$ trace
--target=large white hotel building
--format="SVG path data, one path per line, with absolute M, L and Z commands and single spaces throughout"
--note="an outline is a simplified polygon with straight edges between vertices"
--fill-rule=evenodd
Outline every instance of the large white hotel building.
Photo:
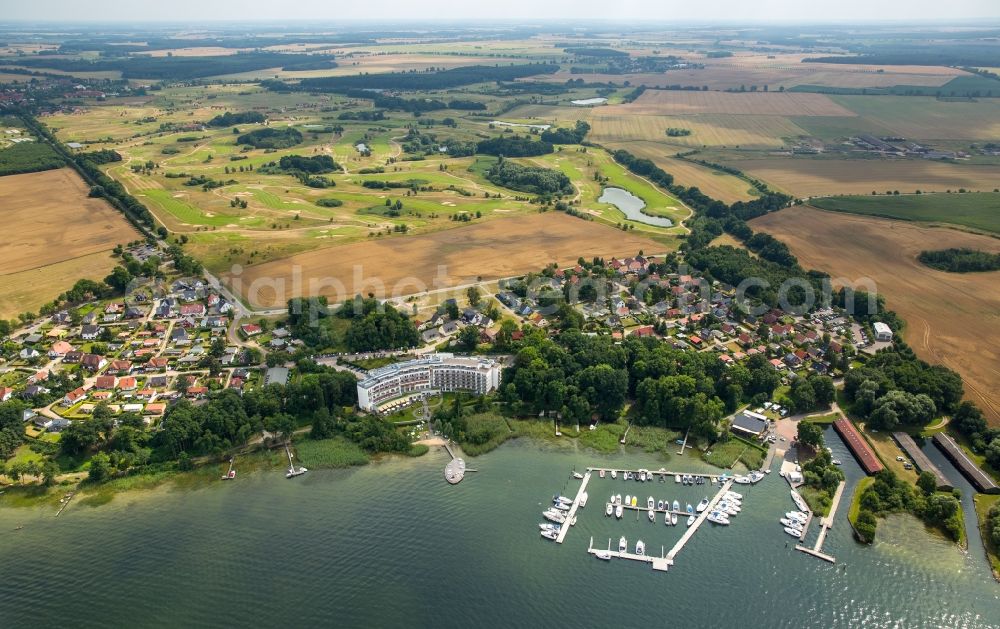
M 435 353 L 415 360 L 389 365 L 369 372 L 366 378 L 357 384 L 358 404 L 361 409 L 373 412 L 383 403 L 410 393 L 434 390 L 446 392 L 458 390 L 466 390 L 480 395 L 499 388 L 501 367 L 497 361 L 485 358 L 457 357 L 449 353 Z

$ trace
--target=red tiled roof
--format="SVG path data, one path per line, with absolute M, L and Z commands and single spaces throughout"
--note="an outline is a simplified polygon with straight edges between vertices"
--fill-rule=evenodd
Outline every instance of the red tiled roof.
M 867 474 L 874 474 L 883 470 L 883 465 L 874 452 L 850 421 L 845 418 L 841 417 L 834 422 L 834 428 L 838 432 Z

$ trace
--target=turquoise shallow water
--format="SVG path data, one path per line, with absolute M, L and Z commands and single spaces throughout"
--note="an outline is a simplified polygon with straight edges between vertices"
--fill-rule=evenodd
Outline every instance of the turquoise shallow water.
M 57 520 L 49 508 L 0 510 L 0 553 L 4 568 L 0 586 L 0 627 L 182 626 L 493 627 L 525 626 L 582 627 L 644 627 L 674 624 L 697 627 L 1000 627 L 1000 585 L 992 580 L 974 530 L 968 554 L 930 534 L 913 518 L 896 517 L 882 524 L 874 547 L 857 546 L 846 522 L 847 497 L 824 547 L 839 560 L 836 567 L 798 552 L 775 519 L 792 507 L 785 482 L 775 474 L 744 492 L 744 510 L 729 528 L 703 526 L 665 575 L 636 562 L 596 560 L 585 552 L 590 537 L 606 545 L 609 538 L 645 539 L 649 553 L 672 545 L 682 531 L 632 517 L 619 521 L 604 517 L 603 502 L 612 491 L 696 502 L 710 489 L 683 488 L 671 482 L 638 484 L 594 478 L 590 486 L 591 502 L 561 547 L 539 538 L 536 524 L 552 493 L 576 491 L 568 471 L 591 464 L 707 469 L 703 464 L 675 456 L 669 463 L 639 452 L 607 457 L 522 440 L 470 462 L 478 471 L 454 488 L 442 480 L 446 454 L 435 451 L 419 459 L 394 459 L 351 471 L 314 471 L 290 482 L 279 472 L 250 475 L 197 490 L 163 490 L 121 495 L 104 507 L 72 506 Z M 829 431 L 826 440 L 845 463 L 850 492 L 861 473 L 837 437 Z M 935 460 L 967 490 L 967 485 L 939 455 Z

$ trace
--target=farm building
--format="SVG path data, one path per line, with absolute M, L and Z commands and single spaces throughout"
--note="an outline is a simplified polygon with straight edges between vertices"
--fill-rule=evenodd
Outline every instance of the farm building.
M 948 480 L 937 466 L 933 464 L 923 451 L 919 447 L 910 435 L 904 432 L 894 432 L 892 435 L 920 471 L 926 471 L 932 473 L 935 477 L 938 489 L 949 491 L 955 488 Z
M 848 419 L 841 417 L 834 422 L 834 427 L 866 473 L 870 475 L 878 473 L 884 469 L 883 465 L 867 442 Z
M 933 438 L 934 442 L 980 493 L 1000 494 L 1000 489 L 990 476 L 983 471 L 961 448 L 949 435 L 942 433 L 936 433 Z

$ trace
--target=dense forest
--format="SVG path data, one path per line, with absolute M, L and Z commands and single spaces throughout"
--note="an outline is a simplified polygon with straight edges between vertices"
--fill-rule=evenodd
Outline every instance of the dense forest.
M 944 250 L 922 251 L 918 256 L 918 261 L 930 267 L 942 271 L 955 273 L 984 272 L 1000 270 L 1000 254 L 996 254 L 967 248 L 952 248 Z
M 520 78 L 556 72 L 559 68 L 556 64 L 535 63 L 527 64 L 484 66 L 469 66 L 431 72 L 402 72 L 302 79 L 300 83 L 288 88 L 294 90 L 340 92 L 353 89 L 370 90 L 417 90 L 421 91 L 449 89 L 477 83 L 504 81 L 513 81 Z
M 573 186 L 569 178 L 562 172 L 539 167 L 526 166 L 501 158 L 486 171 L 485 175 L 488 180 L 497 185 L 517 190 L 545 196 L 550 195 L 569 194 L 573 193 Z
M 308 56 L 267 52 L 242 52 L 232 55 L 210 56 L 163 56 L 159 57 L 143 56 L 112 58 L 102 58 L 91 61 L 86 59 L 51 57 L 34 58 L 26 57 L 18 59 L 18 65 L 34 68 L 45 68 L 68 72 L 119 71 L 124 79 L 174 80 L 180 81 L 226 74 L 232 74 L 277 67 L 294 67 L 296 63 L 315 61 Z
M 241 124 L 261 123 L 265 122 L 266 118 L 261 112 L 226 112 L 216 116 L 209 120 L 208 125 L 214 127 L 226 127 Z
M 520 136 L 501 136 L 477 142 L 476 152 L 480 154 L 509 157 L 527 157 L 543 155 L 553 152 L 553 145 L 546 141 L 540 141 Z
M 393 349 L 418 346 L 420 339 L 419 334 L 411 320 L 388 304 L 381 304 L 374 298 L 364 299 L 360 297 L 335 307 L 329 306 L 325 297 L 309 298 L 297 298 L 289 300 L 287 324 L 295 337 L 302 340 L 307 348 L 321 350 L 343 346 L 353 352 Z M 346 329 L 338 322 L 347 321 Z
M 288 148 L 296 145 L 302 142 L 303 137 L 300 131 L 292 127 L 279 128 L 267 127 L 237 136 L 237 143 L 251 146 L 255 148 L 270 149 L 275 149 Z
M 554 144 L 579 144 L 583 142 L 587 134 L 590 130 L 590 125 L 584 121 L 577 121 L 573 129 L 560 127 L 547 129 L 541 133 L 541 140 Z

